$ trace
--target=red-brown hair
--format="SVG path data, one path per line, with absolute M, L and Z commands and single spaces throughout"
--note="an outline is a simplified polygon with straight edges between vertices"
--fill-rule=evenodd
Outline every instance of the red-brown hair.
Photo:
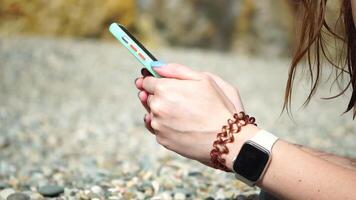
M 353 110 L 353 116 L 355 119 L 356 113 L 356 55 L 356 34 L 355 25 L 353 21 L 351 0 L 341 0 L 341 4 L 340 15 L 338 23 L 342 24 L 340 35 L 337 30 L 331 28 L 325 20 L 326 8 L 327 0 L 294 0 L 293 2 L 296 9 L 299 24 L 297 28 L 298 36 L 295 53 L 291 65 L 286 86 L 283 110 L 286 109 L 288 113 L 291 112 L 291 100 L 293 84 L 297 69 L 302 60 L 306 59 L 311 82 L 311 90 L 305 102 L 305 106 L 310 100 L 315 93 L 319 84 L 322 71 L 322 61 L 323 59 L 330 63 L 335 68 L 336 72 L 335 82 L 341 81 L 347 74 L 347 84 L 344 86 L 339 94 L 329 98 L 335 98 L 343 94 L 349 89 L 351 90 L 351 96 L 345 112 Z M 344 47 L 342 51 L 337 53 L 341 55 L 337 61 L 327 50 L 329 44 L 326 38 L 331 36 L 342 42 Z

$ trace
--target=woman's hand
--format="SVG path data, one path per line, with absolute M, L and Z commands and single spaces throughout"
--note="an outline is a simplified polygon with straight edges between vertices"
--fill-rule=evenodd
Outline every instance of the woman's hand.
M 231 102 L 234 106 L 237 112 L 245 111 L 244 110 L 244 109 L 241 98 L 239 92 L 237 88 L 228 83 L 218 76 L 209 72 L 203 72 L 203 74 L 207 75 L 212 79 L 214 80 L 224 94 Z M 147 104 L 147 100 L 148 94 L 142 87 L 142 82 L 144 77 L 150 76 L 150 73 L 144 67 L 141 71 L 142 77 L 136 79 L 135 82 L 136 87 L 141 91 L 137 94 L 141 102 L 149 114 L 150 110 Z M 146 128 L 151 132 L 153 133 L 154 132 L 152 128 L 150 126 L 150 120 L 151 120 L 149 115 L 145 115 L 144 119 Z
M 149 113 L 145 118 L 147 128 L 156 135 L 157 141 L 165 147 L 178 153 L 186 157 L 197 160 L 205 164 L 209 165 L 210 161 L 210 151 L 217 134 L 221 129 L 222 125 L 226 124 L 227 119 L 231 118 L 233 113 L 243 110 L 240 98 L 235 88 L 229 85 L 218 77 L 211 74 L 196 72 L 184 66 L 176 64 L 170 64 L 154 70 L 164 78 L 147 77 L 136 80 L 137 87 L 142 90 L 139 94 L 140 99 Z M 226 94 L 229 94 L 229 99 Z

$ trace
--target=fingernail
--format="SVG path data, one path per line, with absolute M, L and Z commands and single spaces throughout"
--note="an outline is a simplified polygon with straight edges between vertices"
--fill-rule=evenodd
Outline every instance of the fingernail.
M 141 75 L 142 73 L 143 77 L 152 76 L 152 75 L 146 68 L 142 68 L 141 71 Z
M 134 80 L 134 84 L 136 84 L 136 83 L 139 78 L 137 78 Z
M 141 92 L 140 90 L 137 94 L 138 98 L 140 98 L 140 94 Z
M 145 69 L 143 67 L 141 70 L 141 75 L 145 76 L 144 75 Z
M 164 62 L 158 61 L 154 61 L 150 63 L 151 67 L 154 68 L 159 68 L 166 65 Z
M 144 117 L 144 121 L 146 124 L 146 118 L 147 114 L 145 114 Z

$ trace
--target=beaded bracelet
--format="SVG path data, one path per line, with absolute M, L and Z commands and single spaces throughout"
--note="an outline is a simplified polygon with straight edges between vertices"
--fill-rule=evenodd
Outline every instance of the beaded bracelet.
M 235 142 L 234 141 L 234 133 L 236 133 L 240 132 L 241 128 L 246 125 L 251 124 L 257 126 L 255 122 L 255 118 L 248 115 L 243 112 L 241 112 L 237 114 L 236 113 L 233 115 L 233 119 L 228 119 L 227 124 L 228 122 L 228 125 L 224 125 L 221 132 L 217 134 L 217 138 L 214 142 L 213 144 L 213 148 L 210 153 L 212 166 L 217 169 L 219 169 L 228 172 L 232 172 L 226 166 L 226 161 L 222 156 L 223 154 L 227 154 L 229 153 L 229 149 L 227 148 L 226 144 Z

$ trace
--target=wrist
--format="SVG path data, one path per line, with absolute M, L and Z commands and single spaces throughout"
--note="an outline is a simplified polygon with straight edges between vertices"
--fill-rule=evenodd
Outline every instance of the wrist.
M 225 160 L 226 158 L 226 167 L 231 171 L 232 171 L 233 165 L 233 161 L 236 157 L 240 151 L 241 148 L 245 142 L 255 136 L 257 132 L 261 131 L 260 130 L 257 126 L 250 124 L 241 128 L 240 132 L 239 132 L 236 134 L 234 134 L 235 141 L 226 145 L 229 150 L 229 153 L 222 156 Z
M 226 163 L 232 161 L 231 156 L 236 155 L 239 149 L 233 148 L 233 152 L 230 153 L 230 148 L 236 146 L 231 144 L 236 142 L 237 138 L 236 136 L 241 134 L 240 139 L 240 149 L 245 141 L 252 137 L 259 129 L 256 127 L 255 118 L 244 113 L 243 111 L 239 113 L 235 113 L 232 118 L 227 120 L 227 125 L 222 126 L 222 131 L 217 134 L 216 139 L 213 143 L 213 148 L 210 152 L 211 165 L 215 168 L 224 171 L 229 172 L 233 171 L 231 166 L 233 165 Z M 229 164 L 230 168 L 227 168 Z

